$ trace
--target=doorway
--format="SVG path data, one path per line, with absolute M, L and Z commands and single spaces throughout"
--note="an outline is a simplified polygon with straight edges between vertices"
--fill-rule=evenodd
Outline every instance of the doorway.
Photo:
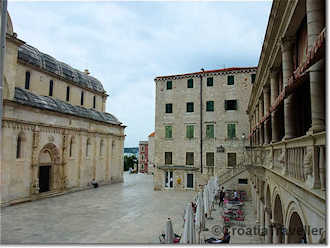
M 51 166 L 49 165 L 39 166 L 39 193 L 50 191 L 50 178 Z
M 173 188 L 173 171 L 166 171 L 165 174 L 165 188 Z

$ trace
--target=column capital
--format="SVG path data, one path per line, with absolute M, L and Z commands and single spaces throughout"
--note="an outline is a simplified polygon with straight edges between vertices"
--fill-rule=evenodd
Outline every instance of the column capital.
M 284 36 L 286 37 L 282 37 L 279 44 L 280 44 L 282 51 L 284 51 L 291 50 L 292 46 L 295 42 L 296 41 L 296 37 L 292 36 Z
M 267 94 L 270 92 L 270 85 L 266 84 L 268 85 L 266 85 L 263 87 L 263 91 L 266 95 Z
M 277 77 L 279 72 L 280 72 L 280 67 L 278 66 L 274 66 L 269 69 L 271 79 L 274 78 L 276 78 Z

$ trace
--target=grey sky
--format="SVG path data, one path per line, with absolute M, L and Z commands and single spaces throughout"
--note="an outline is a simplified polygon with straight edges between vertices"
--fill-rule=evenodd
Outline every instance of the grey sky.
M 63 61 L 80 70 L 89 69 L 92 75 L 100 79 L 109 95 L 106 110 L 114 115 L 127 126 L 126 133 L 125 147 L 137 146 L 139 140 L 147 140 L 148 136 L 154 129 L 154 111 L 155 91 L 153 79 L 157 76 L 192 72 L 199 71 L 201 67 L 208 69 L 214 69 L 235 66 L 257 66 L 271 6 L 271 1 L 261 2 L 127 2 L 18 2 L 9 1 L 8 7 L 13 23 L 14 31 L 18 33 L 19 38 L 58 59 Z

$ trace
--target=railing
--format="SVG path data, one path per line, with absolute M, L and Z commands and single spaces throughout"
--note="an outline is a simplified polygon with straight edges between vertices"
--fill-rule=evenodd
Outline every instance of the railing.
M 326 132 L 320 132 L 322 133 L 311 134 L 289 140 L 281 141 L 277 143 L 266 145 L 252 149 L 252 161 L 254 166 L 261 166 L 278 172 L 283 176 L 296 180 L 298 182 L 306 184 L 306 186 L 312 189 L 318 189 L 325 190 L 326 186 L 326 163 L 325 159 L 326 151 L 325 147 L 326 137 Z
M 241 163 L 236 166 L 231 168 L 226 168 L 221 172 L 223 172 L 222 174 L 218 176 L 219 183 L 222 184 L 229 180 L 240 173 L 246 169 L 248 168 L 242 164 L 244 163 Z

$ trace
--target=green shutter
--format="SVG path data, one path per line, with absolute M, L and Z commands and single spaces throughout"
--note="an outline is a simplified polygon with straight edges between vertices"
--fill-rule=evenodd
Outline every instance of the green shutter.
M 187 112 L 194 112 L 194 103 L 190 102 L 188 103 L 187 104 Z
M 187 125 L 186 128 L 186 137 L 189 138 L 193 138 L 194 136 L 194 126 L 192 125 Z
M 187 82 L 187 87 L 189 88 L 193 88 L 193 79 L 188 79 Z
M 236 137 L 236 125 L 234 124 L 227 124 L 227 130 L 228 138 L 229 138 L 231 139 Z
M 209 77 L 211 78 L 207 78 L 207 86 L 210 86 L 208 87 L 213 86 L 213 77 Z
M 167 81 L 167 90 L 172 89 L 172 81 Z
M 172 138 L 172 126 L 165 126 L 165 138 Z
M 233 75 L 229 75 L 227 78 L 227 84 L 230 85 L 234 85 L 234 76 Z
M 206 134 L 207 138 L 214 138 L 214 125 L 207 125 L 206 128 Z
M 207 101 L 206 104 L 206 111 L 210 111 L 213 112 L 214 110 L 214 102 L 212 101 Z

